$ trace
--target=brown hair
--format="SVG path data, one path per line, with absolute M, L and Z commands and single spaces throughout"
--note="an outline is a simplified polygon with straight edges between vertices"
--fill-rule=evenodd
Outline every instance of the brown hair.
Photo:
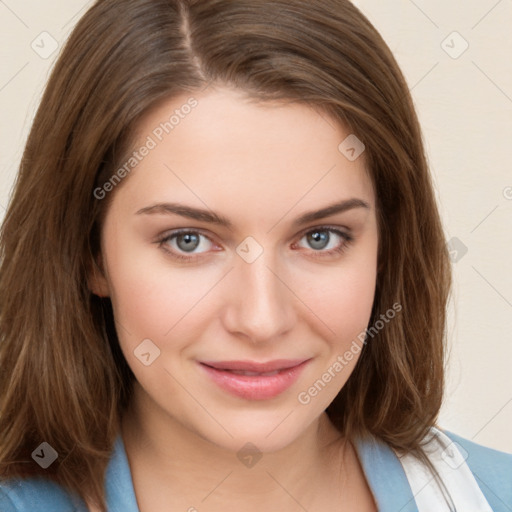
M 86 280 L 98 251 L 102 219 L 113 193 L 105 201 L 96 200 L 92 191 L 111 177 L 130 149 L 138 119 L 160 100 L 204 88 L 208 84 L 228 84 L 257 99 L 295 101 L 317 108 L 349 128 L 366 146 L 364 157 L 376 191 L 379 231 L 379 268 L 371 325 L 396 302 L 403 306 L 401 313 L 365 345 L 354 372 L 326 412 L 345 436 L 374 435 L 399 451 L 422 454 L 420 442 L 438 416 L 443 394 L 445 311 L 450 283 L 450 267 L 419 126 L 407 85 L 391 52 L 369 21 L 348 0 L 99 0 L 78 22 L 53 69 L 27 141 L 13 195 L 0 234 L 0 479 L 41 475 L 104 507 L 104 474 L 134 377 L 120 351 L 110 301 L 91 294 Z M 44 471 L 29 456 L 45 440 L 60 454 L 56 462 Z

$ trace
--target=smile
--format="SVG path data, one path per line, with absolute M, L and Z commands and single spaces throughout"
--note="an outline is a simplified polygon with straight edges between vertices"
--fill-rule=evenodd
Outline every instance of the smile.
M 281 394 L 294 384 L 305 367 L 311 359 L 301 360 L 279 360 L 266 363 L 260 363 L 245 361 L 201 362 L 200 366 L 206 374 L 217 386 L 231 394 L 246 400 L 264 400 L 273 398 Z

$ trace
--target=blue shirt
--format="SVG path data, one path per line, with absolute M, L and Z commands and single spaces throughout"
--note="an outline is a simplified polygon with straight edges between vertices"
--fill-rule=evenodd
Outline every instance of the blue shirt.
M 400 461 L 391 448 L 380 440 L 355 441 L 355 447 L 365 475 L 378 507 L 379 512 L 418 512 L 410 486 Z M 444 432 L 451 440 L 460 444 L 468 453 L 467 463 L 485 497 L 494 512 L 512 512 L 512 455 L 498 451 L 479 445 L 445 430 Z M 0 512 L 87 512 L 87 507 L 80 498 L 71 495 L 56 484 L 42 478 L 31 478 L 23 480 L 10 480 L 2 482 L 0 486 Z M 119 435 L 115 442 L 113 453 L 106 472 L 105 484 L 108 512 L 139 512 L 136 500 L 129 466 L 122 438 Z

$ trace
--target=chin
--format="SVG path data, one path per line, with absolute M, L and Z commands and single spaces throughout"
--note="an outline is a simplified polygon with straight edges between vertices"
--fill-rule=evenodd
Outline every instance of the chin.
M 271 453 L 284 449 L 306 433 L 318 416 L 310 417 L 304 417 L 304 410 L 296 406 L 288 406 L 271 411 L 257 410 L 241 410 L 220 416 L 222 427 L 212 420 L 208 423 L 211 428 L 205 429 L 204 423 L 196 430 L 197 434 L 205 440 L 223 449 L 237 453 L 249 443 L 262 453 Z

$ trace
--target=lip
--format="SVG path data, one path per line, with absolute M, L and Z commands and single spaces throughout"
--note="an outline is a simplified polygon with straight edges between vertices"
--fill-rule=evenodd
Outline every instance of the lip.
M 198 364 L 219 387 L 233 395 L 248 400 L 264 400 L 274 398 L 292 386 L 311 359 L 282 359 L 262 363 L 251 361 L 205 361 Z M 272 372 L 272 375 L 245 375 L 234 373 L 232 371 L 244 371 L 262 374 Z

